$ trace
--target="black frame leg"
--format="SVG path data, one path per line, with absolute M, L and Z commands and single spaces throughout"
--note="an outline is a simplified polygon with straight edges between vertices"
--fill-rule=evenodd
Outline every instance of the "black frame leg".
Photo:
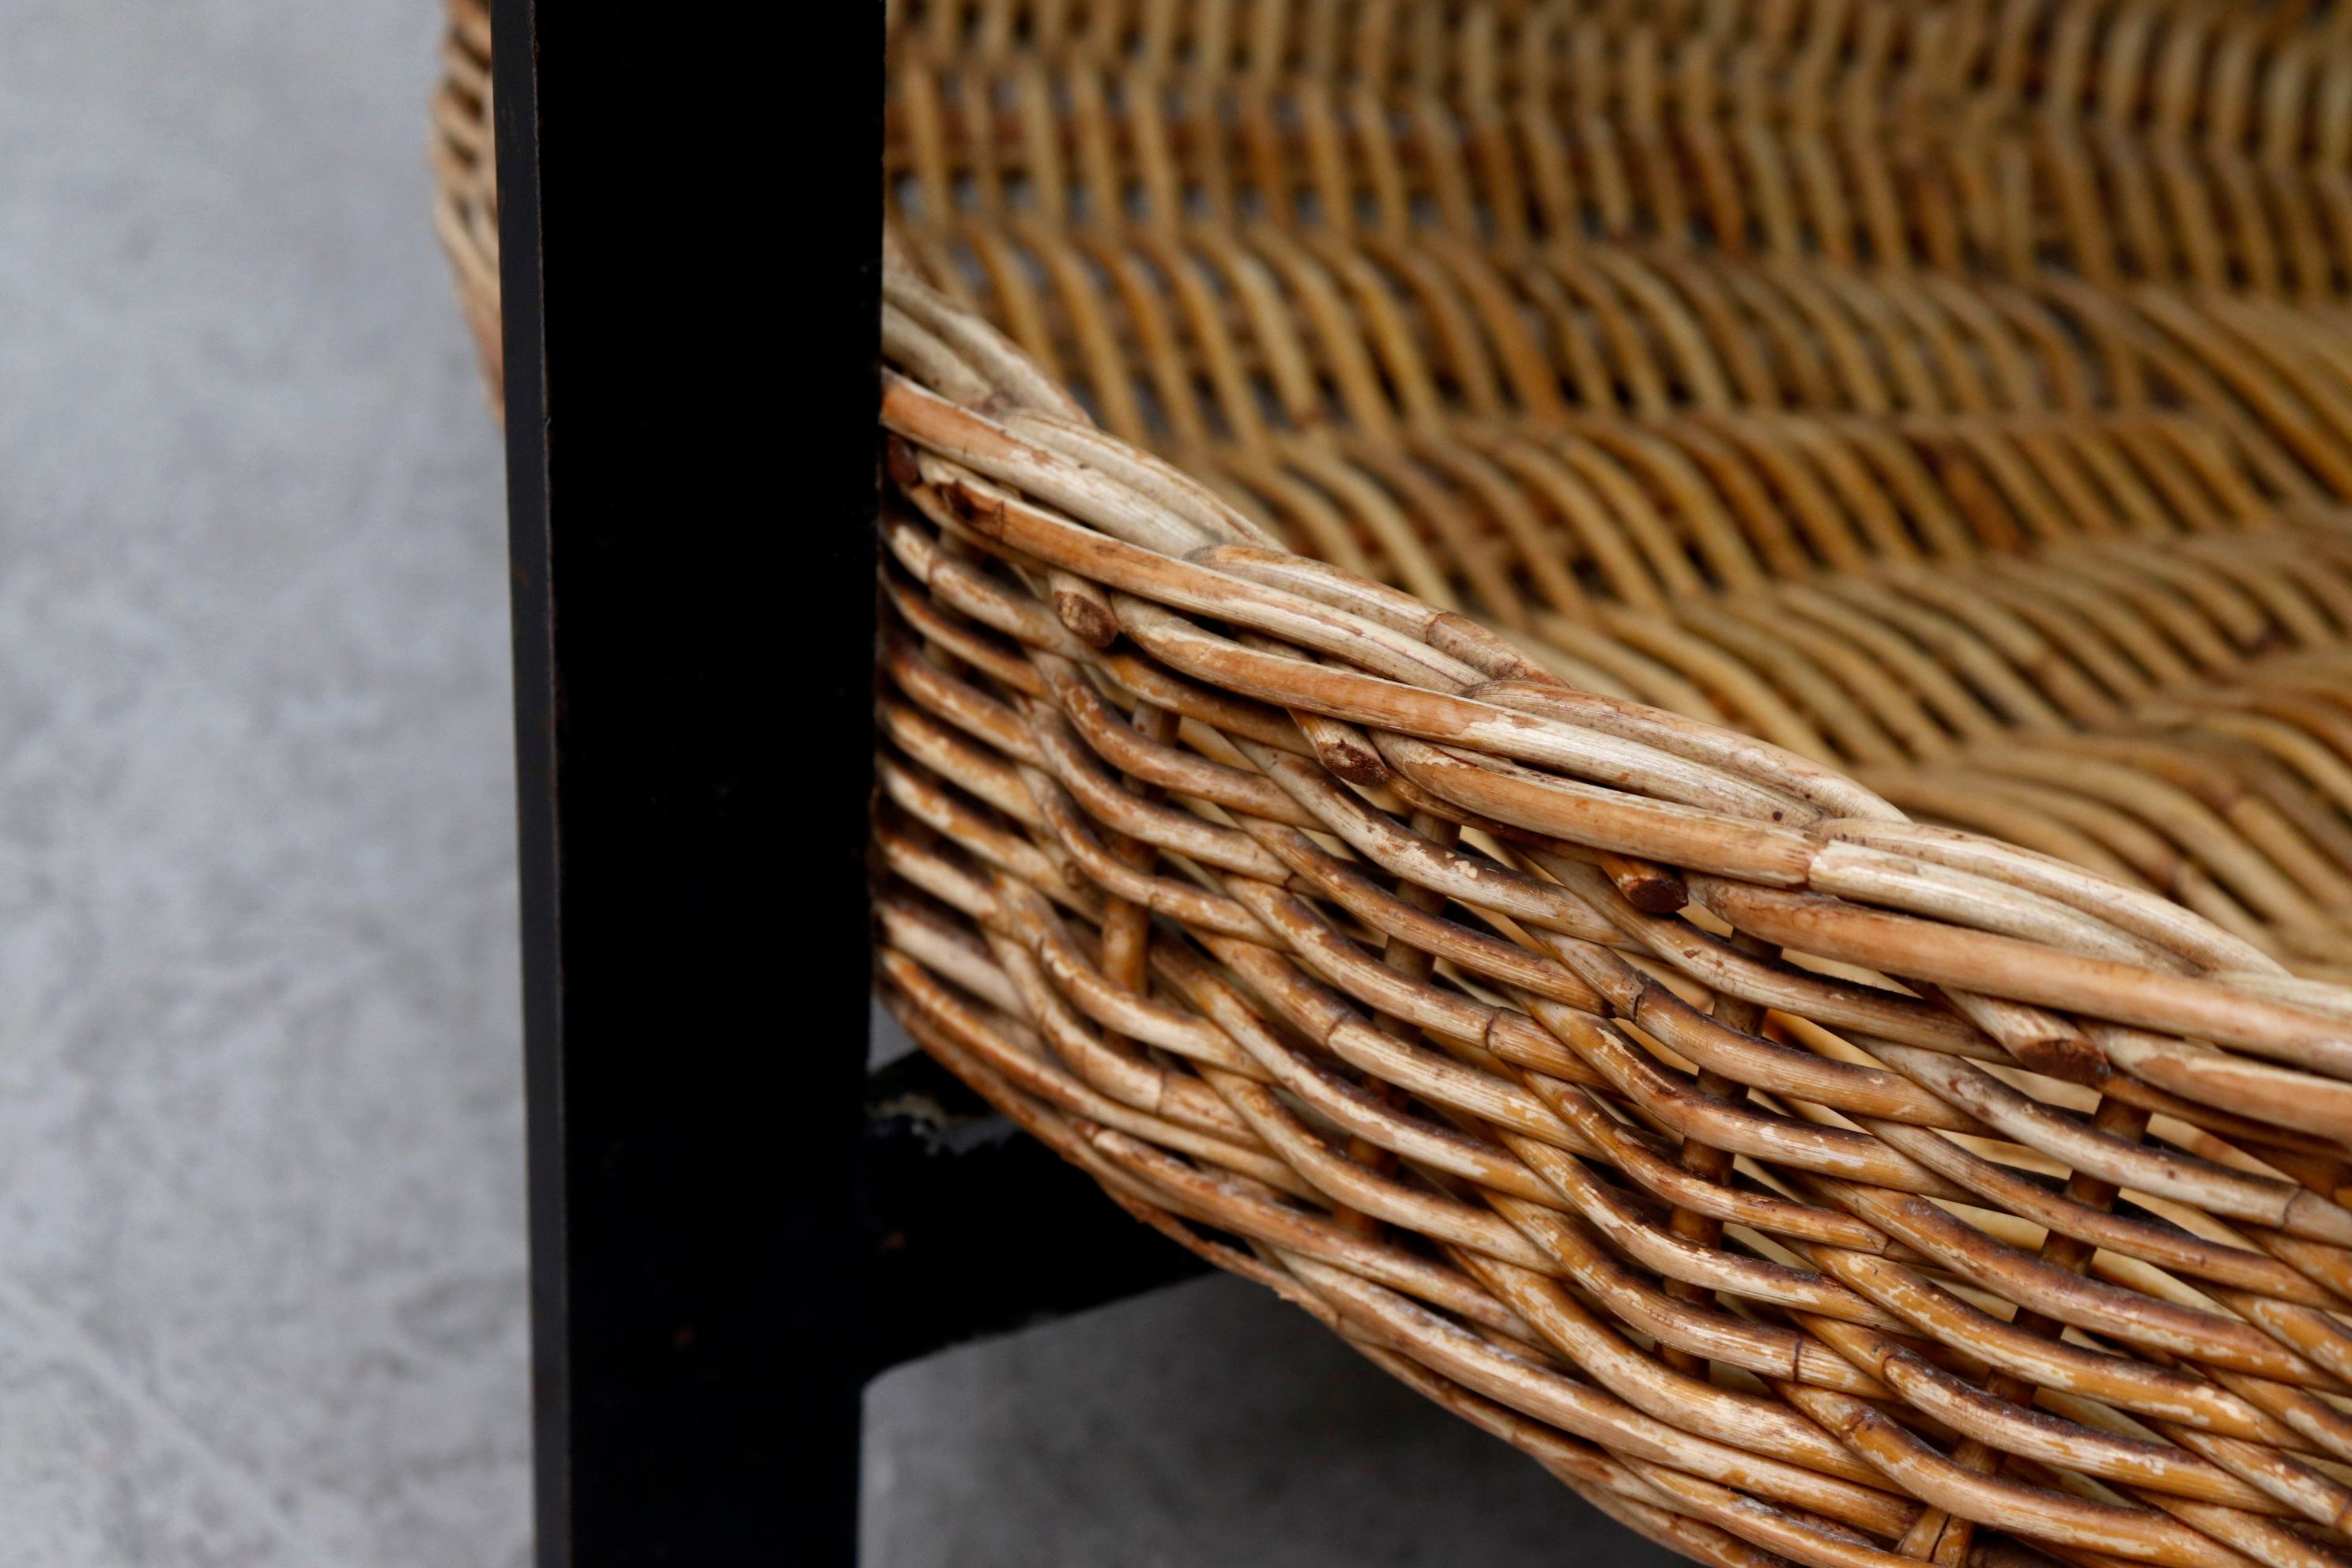
M 862 1247 L 854 1207 L 869 989 L 863 842 L 869 766 L 882 8 L 875 0 L 826 7 L 827 40 L 789 10 L 683 13 L 658 27 L 640 7 L 496 0 L 494 18 L 520 826 L 540 1554 L 542 1565 L 850 1563 L 854 1548 L 859 1402 Z M 811 70 L 782 69 L 787 31 L 824 56 Z
M 493 0 L 520 817 L 539 1559 L 541 1568 L 854 1563 L 861 1390 L 870 1373 L 900 1360 L 1199 1272 L 1196 1258 L 1121 1215 L 1084 1176 L 1010 1130 L 926 1061 L 866 1079 L 869 966 L 865 843 L 871 782 L 883 6 L 876 0 L 822 8 L 831 37 L 797 11 L 690 13 L 657 40 L 637 7 Z

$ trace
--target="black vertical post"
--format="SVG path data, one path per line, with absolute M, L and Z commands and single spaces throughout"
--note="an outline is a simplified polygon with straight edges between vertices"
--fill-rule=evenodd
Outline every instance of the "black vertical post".
M 863 1279 L 853 1209 L 868 986 L 863 856 L 869 782 L 881 33 L 879 0 L 811 9 L 686 11 L 659 21 L 639 6 L 494 0 L 494 30 L 519 767 L 540 1564 L 849 1564 L 854 1552 Z

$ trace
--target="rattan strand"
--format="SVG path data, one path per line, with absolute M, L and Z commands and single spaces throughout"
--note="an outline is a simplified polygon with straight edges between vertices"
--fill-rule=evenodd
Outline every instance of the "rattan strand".
M 1308 1309 L 1395 1376 L 1513 1445 L 1630 1526 L 1710 1563 L 2342 1562 L 2352 1494 L 2352 580 L 2351 24 L 2300 7 L 1829 0 L 1753 6 L 983 0 L 893 14 L 886 175 L 884 624 L 875 836 L 885 997 L 924 1047 L 1148 1223 Z M 462 4 L 436 123 L 441 227 L 495 379 L 495 201 L 483 140 L 488 31 Z

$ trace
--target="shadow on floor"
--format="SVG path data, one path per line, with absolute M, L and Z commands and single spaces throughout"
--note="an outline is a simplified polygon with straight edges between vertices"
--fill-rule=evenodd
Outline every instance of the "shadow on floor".
M 1601 1516 L 1523 1457 L 1396 1384 L 1299 1311 L 1244 1281 L 1217 1277 L 901 1368 L 878 1380 L 868 1392 L 862 1558 L 867 1568 L 1412 1568 L 1475 1562 L 1483 1568 L 1601 1563 L 1634 1568 L 1679 1561 Z

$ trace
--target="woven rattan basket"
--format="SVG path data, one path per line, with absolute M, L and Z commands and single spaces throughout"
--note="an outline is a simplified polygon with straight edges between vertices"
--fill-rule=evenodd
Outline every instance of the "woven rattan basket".
M 2352 19 L 2310 6 L 2034 0 L 1631 5 L 1491 0 L 906 0 L 889 31 L 877 863 L 878 962 L 890 1005 L 927 1049 L 1150 1226 L 1286 1295 L 1417 1391 L 1520 1448 L 1630 1527 L 1713 1564 L 2344 1563 L 2352 1497 Z M 488 29 L 464 15 L 437 117 L 442 230 L 495 376 L 495 222 L 484 132 Z

